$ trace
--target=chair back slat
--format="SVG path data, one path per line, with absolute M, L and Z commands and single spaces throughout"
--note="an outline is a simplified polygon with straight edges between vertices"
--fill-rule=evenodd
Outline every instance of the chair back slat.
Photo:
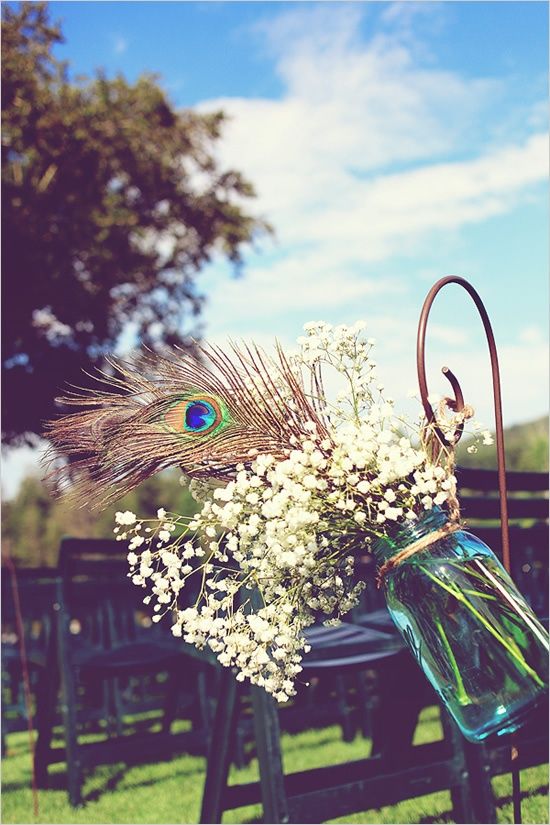
M 529 471 L 508 471 L 506 475 L 507 488 L 509 492 L 548 492 L 549 477 L 547 472 Z M 458 467 L 457 472 L 458 481 L 461 489 L 467 489 L 492 492 L 498 489 L 497 470 Z
M 549 503 L 547 499 L 526 497 L 522 498 L 508 496 L 508 518 L 515 521 L 525 519 L 542 520 L 548 519 L 549 509 Z M 461 513 L 466 520 L 470 519 L 491 520 L 500 519 L 500 499 L 496 496 L 475 497 L 464 494 L 461 498 Z
M 51 628 L 52 613 L 56 599 L 56 571 L 52 568 L 17 568 L 15 572 L 16 582 L 23 628 L 27 643 L 41 649 L 45 649 Z M 1 581 L 1 605 L 2 637 L 5 639 L 16 634 L 17 621 L 13 587 L 13 571 L 7 568 L 2 568 Z
M 59 558 L 59 571 L 63 581 L 64 603 L 74 623 L 78 622 L 86 639 L 107 648 L 134 641 L 145 636 L 150 641 L 170 636 L 170 623 L 166 621 L 156 624 L 152 624 L 150 608 L 142 604 L 148 590 L 136 586 L 128 575 L 129 567 L 127 559 L 128 543 L 109 539 L 82 539 L 69 537 L 62 540 Z
M 122 573 L 127 574 L 128 570 L 127 554 L 128 550 L 128 543 L 109 539 L 84 539 L 68 537 L 62 540 L 59 558 L 59 573 L 65 580 L 81 578 L 92 578 L 96 580 L 109 579 Z
M 548 521 L 549 511 L 548 488 L 548 474 L 543 472 L 513 472 L 506 473 L 512 577 L 537 614 L 543 618 L 548 615 Z M 498 476 L 496 470 L 457 468 L 457 474 L 461 512 L 466 522 L 466 528 L 487 544 L 498 556 L 502 557 L 502 541 L 500 525 L 500 503 L 498 489 Z

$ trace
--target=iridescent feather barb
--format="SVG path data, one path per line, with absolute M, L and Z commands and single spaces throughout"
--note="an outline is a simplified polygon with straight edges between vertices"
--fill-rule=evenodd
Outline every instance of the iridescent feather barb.
M 82 502 L 103 505 L 117 499 L 154 473 L 171 466 L 179 466 L 185 474 L 194 478 L 228 480 L 236 474 L 236 465 L 249 463 L 256 454 L 267 453 L 283 459 L 306 432 L 304 424 L 312 421 L 320 435 L 328 437 L 322 414 L 306 394 L 301 380 L 279 347 L 274 358 L 269 358 L 258 348 L 231 344 L 231 358 L 216 346 L 199 347 L 199 358 L 179 350 L 170 358 L 147 353 L 134 363 L 109 358 L 114 374 L 98 373 L 99 389 L 70 392 L 58 401 L 80 409 L 47 424 L 46 434 L 52 445 L 49 459 L 59 464 L 58 459 L 67 457 L 69 461 L 53 470 L 49 476 L 60 488 L 69 479 L 72 495 Z

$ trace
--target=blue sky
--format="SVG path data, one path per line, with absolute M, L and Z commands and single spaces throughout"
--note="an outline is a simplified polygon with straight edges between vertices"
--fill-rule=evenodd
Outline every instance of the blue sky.
M 338 324 L 364 318 L 377 342 L 381 378 L 396 399 L 415 386 L 414 355 L 416 322 L 424 296 L 434 280 L 450 272 L 468 277 L 482 295 L 492 319 L 501 356 L 506 424 L 528 420 L 547 412 L 548 213 L 547 194 L 547 4 L 522 2 L 289 3 L 221 2 L 50 2 L 52 17 L 61 20 L 66 41 L 56 52 L 70 63 L 73 76 L 102 68 L 110 75 L 121 72 L 133 80 L 143 71 L 157 72 L 175 105 L 210 110 L 221 107 L 231 116 L 220 149 L 221 161 L 244 171 L 259 191 L 254 209 L 273 223 L 277 238 L 247 255 L 243 277 L 235 281 L 225 263 L 217 261 L 200 277 L 208 301 L 204 316 L 205 336 L 220 342 L 231 336 L 253 337 L 266 345 L 276 336 L 290 346 L 305 321 L 321 318 Z M 436 372 L 446 362 L 460 376 L 467 397 L 485 423 L 492 425 L 485 343 L 477 316 L 456 287 L 439 297 L 431 319 L 429 360 L 434 393 L 445 389 Z

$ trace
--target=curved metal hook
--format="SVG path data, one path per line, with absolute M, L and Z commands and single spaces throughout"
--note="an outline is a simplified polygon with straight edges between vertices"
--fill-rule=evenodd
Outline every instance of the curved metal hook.
M 432 304 L 439 291 L 448 284 L 453 283 L 463 287 L 474 301 L 482 320 L 488 343 L 491 363 L 496 433 L 496 441 L 500 503 L 503 559 L 505 568 L 510 571 L 510 558 L 507 501 L 501 389 L 497 349 L 489 317 L 480 296 L 471 284 L 460 276 L 447 276 L 436 282 L 427 295 L 420 314 L 417 339 L 417 370 L 421 401 L 429 424 L 434 424 L 436 417 L 428 398 L 428 392 L 425 362 L 425 344 L 427 323 Z M 442 371 L 453 389 L 454 399 L 444 399 L 454 411 L 461 411 L 464 407 L 464 400 L 459 381 L 449 368 L 444 367 Z M 435 432 L 443 443 L 451 444 L 440 429 L 435 425 Z M 457 443 L 462 433 L 462 428 L 458 428 L 457 435 L 452 446 Z
M 428 400 L 428 392 L 425 365 L 425 342 L 427 321 L 431 307 L 436 296 L 443 287 L 450 283 L 454 283 L 464 288 L 474 301 L 483 322 L 489 348 L 492 374 L 499 490 L 503 564 L 510 573 L 510 552 L 508 518 L 506 477 L 500 375 L 496 345 L 489 317 L 478 293 L 468 281 L 458 276 L 447 276 L 436 282 L 427 295 L 420 316 L 417 340 L 417 369 L 421 400 L 429 424 L 435 425 L 435 414 Z M 521 801 L 517 743 L 513 738 L 511 752 L 514 823 L 521 823 Z M 458 380 L 448 368 L 444 366 L 443 373 L 450 383 L 454 394 L 454 399 L 445 399 L 446 403 L 458 412 L 464 408 L 463 394 Z M 434 426 L 436 434 L 444 443 L 450 444 L 439 428 Z M 454 440 L 455 445 L 458 441 L 463 431 L 460 427 Z

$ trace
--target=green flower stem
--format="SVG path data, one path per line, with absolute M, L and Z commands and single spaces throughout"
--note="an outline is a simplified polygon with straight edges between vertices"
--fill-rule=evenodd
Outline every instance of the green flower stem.
M 526 663 L 524 657 L 515 650 L 509 642 L 494 629 L 491 625 L 475 608 L 466 598 L 460 590 L 451 587 L 433 575 L 430 571 L 423 567 L 421 568 L 429 578 L 452 595 L 466 607 L 479 621 L 508 651 L 518 662 L 539 686 L 544 686 L 544 682 L 540 678 L 536 672 Z
M 461 592 L 466 593 L 466 594 L 493 601 L 497 601 L 497 597 L 491 594 L 486 594 L 479 591 L 469 589 L 465 589 Z
M 488 569 L 482 563 L 479 559 L 475 559 L 476 563 L 480 567 L 484 574 L 494 585 L 499 591 L 507 602 L 511 605 L 514 610 L 520 614 L 522 618 L 532 631 L 548 650 L 548 638 L 543 636 L 529 616 L 525 613 L 512 594 L 508 593 L 496 577 L 492 575 Z
M 456 693 L 459 703 L 464 706 L 472 703 L 465 689 L 464 685 L 457 662 L 441 622 L 438 618 L 434 616 L 434 621 L 444 646 L 446 652 L 449 659 L 456 682 Z

